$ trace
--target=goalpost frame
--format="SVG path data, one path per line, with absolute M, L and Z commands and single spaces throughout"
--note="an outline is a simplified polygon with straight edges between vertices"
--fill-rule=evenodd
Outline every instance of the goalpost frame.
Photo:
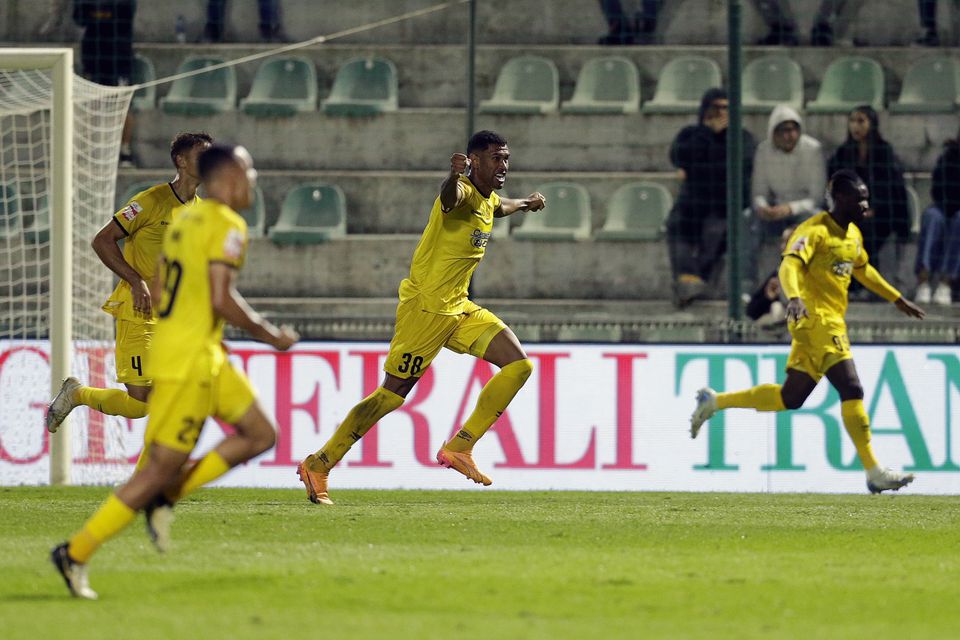
M 0 48 L 0 68 L 12 68 L 26 70 L 52 69 L 53 99 L 51 115 L 51 199 L 50 336 L 50 380 L 51 396 L 57 392 L 63 379 L 70 375 L 72 348 L 72 288 L 73 154 L 73 50 L 69 48 Z M 57 433 L 50 436 L 50 482 L 53 486 L 70 483 L 72 457 L 69 418 L 61 426 Z

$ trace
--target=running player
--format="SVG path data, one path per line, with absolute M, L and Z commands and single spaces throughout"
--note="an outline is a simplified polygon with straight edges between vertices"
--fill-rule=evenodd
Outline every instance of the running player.
M 869 262 L 858 225 L 869 208 L 867 187 L 853 171 L 841 170 L 832 175 L 828 189 L 833 202 L 831 207 L 799 225 L 788 242 L 779 271 L 779 282 L 788 299 L 786 315 L 793 340 L 784 385 L 766 384 L 741 391 L 720 394 L 707 387 L 697 392 L 697 406 L 691 418 L 691 436 L 695 439 L 705 421 L 719 410 L 730 408 L 752 408 L 758 411 L 778 411 L 799 409 L 824 375 L 839 393 L 843 423 L 856 448 L 867 475 L 867 488 L 873 493 L 902 488 L 914 480 L 914 475 L 898 473 L 879 465 L 872 448 L 869 420 L 863 404 L 864 393 L 851 355 L 845 320 L 848 287 L 852 276 L 873 292 L 891 302 L 907 316 L 923 319 L 925 312 L 903 296 L 883 278 Z
M 281 350 L 289 349 L 299 338 L 290 328 L 276 328 L 253 311 L 235 289 L 235 277 L 244 262 L 247 243 L 247 224 L 235 211 L 250 206 L 256 176 L 250 156 L 244 148 L 216 144 L 200 154 L 198 167 L 208 198 L 184 209 L 176 218 L 162 244 L 163 266 L 154 290 L 164 284 L 157 310 L 158 321 L 154 338 L 154 388 L 149 399 L 149 420 L 145 437 L 145 463 L 100 508 L 73 537 L 53 549 L 50 557 L 74 596 L 95 600 L 97 594 L 89 587 L 85 565 L 100 546 L 128 526 L 137 514 L 160 498 L 171 503 L 271 448 L 275 440 L 274 426 L 258 403 L 248 379 L 230 364 L 221 345 L 224 321 Z M 237 429 L 192 467 L 185 466 L 208 416 L 216 416 Z
M 171 143 L 170 154 L 177 173 L 172 181 L 156 185 L 137 194 L 100 229 L 92 241 L 93 248 L 103 263 L 121 279 L 102 308 L 115 317 L 116 335 L 115 361 L 117 381 L 125 384 L 127 391 L 83 386 L 76 377 L 67 377 L 46 411 L 46 426 L 49 431 L 56 432 L 62 422 L 75 407 L 83 405 L 109 415 L 117 415 L 133 419 L 145 416 L 152 377 L 149 357 L 156 320 L 152 307 L 148 283 L 153 280 L 164 234 L 173 220 L 173 211 L 186 204 L 193 204 L 200 201 L 196 194 L 199 183 L 197 156 L 212 144 L 212 137 L 203 132 L 177 134 Z
M 513 332 L 496 315 L 472 302 L 467 296 L 471 276 L 482 258 L 491 235 L 494 218 L 508 216 L 518 211 L 539 211 L 545 207 L 545 199 L 539 192 L 522 199 L 500 198 L 496 191 L 504 186 L 510 155 L 506 140 L 492 131 L 481 131 L 470 137 L 466 155 L 457 152 L 451 157 L 450 174 L 443 183 L 413 257 L 409 277 L 400 284 L 395 330 L 384 368 L 386 374 L 382 385 L 354 407 L 325 445 L 298 465 L 298 474 L 312 503 L 332 504 L 327 491 L 328 474 L 354 444 L 385 415 L 398 408 L 442 348 L 484 359 L 501 369 L 482 389 L 475 409 L 455 437 L 443 445 L 436 457 L 439 464 L 457 471 L 479 484 L 489 485 L 493 482 L 476 467 L 471 454 L 474 444 L 498 418 L 532 373 L 532 365 Z

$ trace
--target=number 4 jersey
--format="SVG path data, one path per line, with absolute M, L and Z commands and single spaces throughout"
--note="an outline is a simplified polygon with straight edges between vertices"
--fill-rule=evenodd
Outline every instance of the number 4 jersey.
M 179 210 L 163 242 L 162 253 L 164 260 L 161 275 L 163 289 L 161 302 L 157 310 L 158 321 L 151 356 L 151 367 L 154 380 L 182 380 L 198 373 L 216 375 L 225 358 L 222 347 L 223 320 L 216 317 L 212 307 L 208 270 L 211 263 L 223 263 L 235 269 L 242 268 L 247 248 L 247 226 L 243 218 L 226 205 L 214 200 L 205 200 Z

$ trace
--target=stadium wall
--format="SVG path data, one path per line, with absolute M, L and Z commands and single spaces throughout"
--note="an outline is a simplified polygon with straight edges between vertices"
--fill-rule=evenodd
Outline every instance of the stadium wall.
M 695 390 L 706 384 L 720 390 L 782 380 L 788 350 L 785 346 L 537 345 L 528 351 L 535 364 L 534 376 L 476 450 L 477 462 L 492 475 L 498 489 L 688 490 L 770 492 L 863 492 L 863 474 L 840 420 L 839 398 L 825 383 L 819 386 L 803 410 L 775 415 L 741 410 L 718 415 L 695 442 L 690 440 L 687 427 Z M 248 373 L 280 429 L 276 448 L 222 479 L 223 486 L 297 487 L 295 464 L 326 441 L 350 407 L 379 384 L 386 343 L 306 343 L 283 355 L 254 342 L 232 343 L 232 361 Z M 919 474 L 911 493 L 960 493 L 960 456 L 954 432 L 960 425 L 960 362 L 956 349 L 930 346 L 866 346 L 855 349 L 879 459 L 885 464 Z M 495 372 L 488 363 L 443 351 L 399 411 L 385 418 L 349 455 L 333 476 L 334 488 L 473 488 L 464 478 L 436 466 L 433 454 L 470 413 L 481 387 Z M 25 370 L 48 367 L 47 344 L 0 344 L 0 485 L 15 477 L 31 485 L 48 482 L 48 441 L 42 418 L 46 389 L 15 387 Z M 97 416 L 84 409 L 73 413 L 80 439 L 102 428 Z M 122 435 L 132 463 L 139 451 L 145 420 L 138 420 Z M 210 420 L 198 446 L 198 453 L 211 448 L 223 435 L 223 427 Z M 74 450 L 75 465 L 104 463 L 82 445 Z

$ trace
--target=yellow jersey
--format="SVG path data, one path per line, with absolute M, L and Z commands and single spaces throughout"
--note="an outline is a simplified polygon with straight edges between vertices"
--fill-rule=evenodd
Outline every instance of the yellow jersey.
M 123 255 L 126 262 L 149 283 L 154 276 L 164 235 L 173 219 L 173 211 L 185 204 L 179 198 L 170 183 L 162 183 L 137 194 L 113 216 L 113 220 L 125 233 Z M 146 317 L 134 311 L 130 283 L 121 279 L 103 306 L 103 310 L 119 319 L 151 324 L 155 322 L 155 317 Z M 199 202 L 199 198 L 195 197 L 192 203 Z
M 870 260 L 863 246 L 863 237 L 858 227 L 851 222 L 846 229 L 841 228 L 828 212 L 823 211 L 799 225 L 790 238 L 783 256 L 795 256 L 803 262 L 804 267 L 799 278 L 800 296 L 811 315 L 815 314 L 826 320 L 843 320 L 848 306 L 848 289 L 854 269 L 865 267 Z
M 487 198 L 479 193 L 468 177 L 460 176 L 459 185 L 462 195 L 461 203 L 444 214 L 439 196 L 434 203 L 428 223 L 416 248 L 412 261 L 409 277 L 402 281 L 398 292 L 401 302 L 419 296 L 422 310 L 443 315 L 456 315 L 462 313 L 468 301 L 468 290 L 472 274 L 484 256 L 492 231 L 495 211 L 501 206 L 501 198 L 493 190 Z
M 154 380 L 181 380 L 195 376 L 198 370 L 216 376 L 226 357 L 221 346 L 224 321 L 216 316 L 212 307 L 208 272 L 210 263 L 224 263 L 236 269 L 242 268 L 247 248 L 247 225 L 242 217 L 225 204 L 214 200 L 205 200 L 178 210 L 163 243 L 162 254 L 164 258 L 161 275 L 163 289 L 161 301 L 156 310 L 158 318 L 151 353 L 151 368 Z

